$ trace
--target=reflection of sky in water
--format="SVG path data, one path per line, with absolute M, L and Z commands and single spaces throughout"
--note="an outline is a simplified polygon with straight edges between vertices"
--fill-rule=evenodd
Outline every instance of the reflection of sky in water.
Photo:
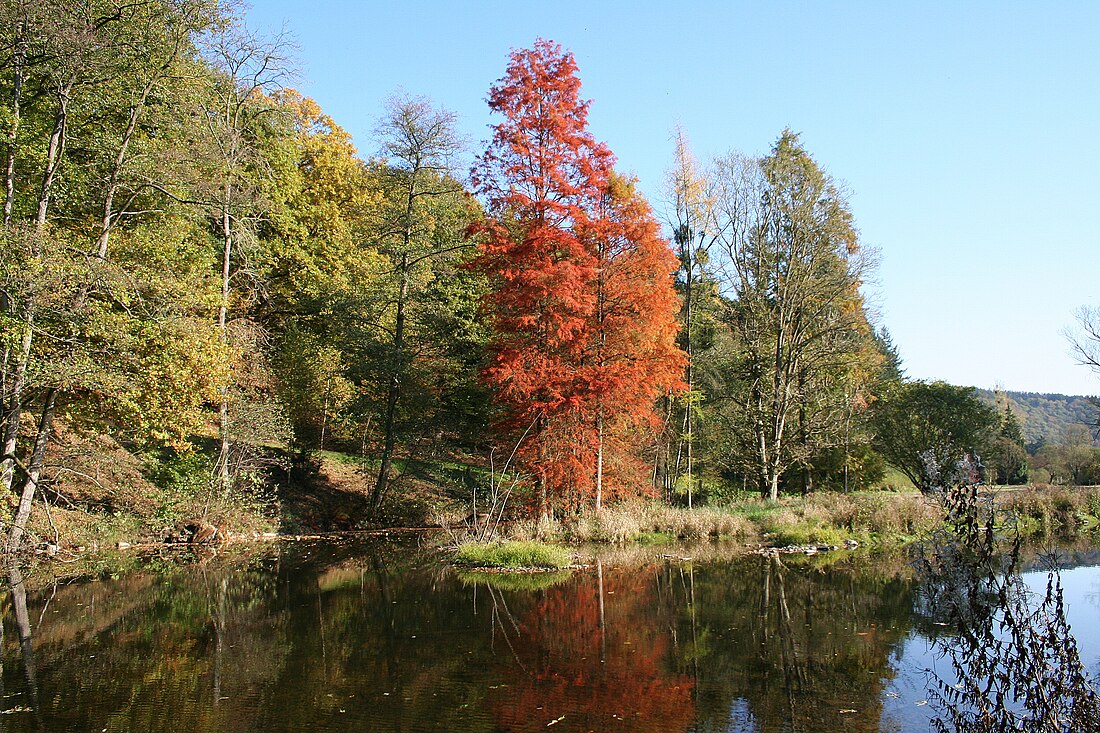
M 930 640 L 914 631 L 905 642 L 901 653 L 891 660 L 890 666 L 897 671 L 896 677 L 885 687 L 881 731 L 905 731 L 928 730 L 933 711 L 927 703 L 928 679 L 925 669 L 937 669 L 937 661 Z
M 759 733 L 759 724 L 755 717 L 751 711 L 749 702 L 744 698 L 736 698 L 733 702 L 730 708 L 729 716 L 730 723 L 726 733 Z
M 1095 681 L 1100 678 L 1100 567 L 1080 567 L 1061 571 L 1063 594 L 1069 624 L 1077 643 L 1082 662 Z M 1046 573 L 1030 573 L 1025 576 L 1030 587 L 1037 592 L 1042 592 L 1045 587 Z
M 900 653 L 890 660 L 890 667 L 897 671 L 895 678 L 887 683 L 883 701 L 883 712 L 880 730 L 886 733 L 930 730 L 930 722 L 935 714 L 933 706 L 927 703 L 929 686 L 935 681 L 926 670 L 950 683 L 953 679 L 953 671 L 949 659 L 940 658 L 929 639 L 915 630 L 907 638 Z M 1060 571 L 1066 615 L 1083 663 L 1094 681 L 1100 680 L 1100 566 L 1067 568 Z M 1023 578 L 1032 592 L 1039 595 L 1038 602 L 1045 591 L 1049 575 L 1044 570 L 1024 573 Z

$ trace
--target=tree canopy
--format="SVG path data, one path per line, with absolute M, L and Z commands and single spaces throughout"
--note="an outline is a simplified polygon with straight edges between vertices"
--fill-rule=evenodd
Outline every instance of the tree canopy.
M 636 466 L 647 437 L 638 428 L 656 424 L 655 399 L 678 385 L 683 356 L 674 345 L 676 304 L 670 274 L 674 264 L 650 210 L 628 182 L 614 173 L 612 153 L 590 135 L 586 126 L 588 103 L 580 99 L 580 83 L 573 55 L 542 39 L 532 49 L 514 51 L 505 77 L 489 91 L 490 108 L 504 116 L 473 172 L 476 189 L 486 202 L 488 218 L 476 231 L 482 237 L 477 267 L 491 278 L 486 301 L 495 332 L 484 377 L 504 411 L 502 423 L 520 443 L 519 454 L 536 479 L 538 511 L 545 516 L 552 507 L 577 507 L 594 492 L 597 509 L 602 499 L 606 464 L 611 476 L 630 476 L 615 488 L 632 494 L 645 489 Z
M 983 477 L 981 459 L 992 446 L 1000 423 L 998 414 L 978 398 L 973 388 L 953 386 L 942 382 L 927 383 L 916 381 L 895 385 L 875 407 L 873 421 L 875 432 L 875 444 L 889 462 L 904 473 L 923 494 L 954 488 L 959 485 L 979 482 Z

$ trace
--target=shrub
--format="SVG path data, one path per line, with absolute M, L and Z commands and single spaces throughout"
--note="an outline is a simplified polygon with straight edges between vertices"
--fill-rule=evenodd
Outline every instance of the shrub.
M 1046 534 L 1058 529 L 1075 530 L 1085 516 L 1100 517 L 1100 494 L 1096 488 L 1058 487 L 1041 484 L 1034 484 L 1027 488 L 1002 495 L 999 507 L 1019 517 L 1021 526 Z

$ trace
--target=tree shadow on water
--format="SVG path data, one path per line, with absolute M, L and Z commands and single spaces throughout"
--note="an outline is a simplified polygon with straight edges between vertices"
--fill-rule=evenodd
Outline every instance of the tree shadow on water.
M 918 613 L 941 628 L 933 640 L 934 653 L 950 665 L 947 675 L 930 672 L 929 700 L 936 712 L 931 728 L 942 733 L 1000 733 L 1010 731 L 1032 731 L 1044 733 L 1100 731 L 1100 697 L 1082 662 L 1065 613 L 1062 582 L 1053 552 L 1042 557 L 1048 575 L 1043 591 L 1031 588 L 1020 573 L 1021 545 L 1010 516 L 1002 514 L 976 487 L 963 487 L 944 497 L 948 527 L 918 549 L 917 565 L 922 583 L 918 595 Z

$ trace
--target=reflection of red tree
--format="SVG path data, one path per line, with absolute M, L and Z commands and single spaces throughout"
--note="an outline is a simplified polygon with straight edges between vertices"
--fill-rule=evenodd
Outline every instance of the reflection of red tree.
M 693 679 L 670 671 L 670 639 L 666 630 L 655 628 L 650 613 L 656 602 L 643 573 L 604 579 L 603 625 L 601 629 L 599 580 L 585 577 L 580 588 L 569 584 L 544 591 L 541 598 L 520 614 L 518 638 L 511 639 L 516 656 L 500 655 L 501 664 L 513 663 L 504 676 L 512 681 L 492 710 L 500 731 L 544 731 L 551 722 L 562 718 L 551 731 L 684 731 L 694 722 Z

